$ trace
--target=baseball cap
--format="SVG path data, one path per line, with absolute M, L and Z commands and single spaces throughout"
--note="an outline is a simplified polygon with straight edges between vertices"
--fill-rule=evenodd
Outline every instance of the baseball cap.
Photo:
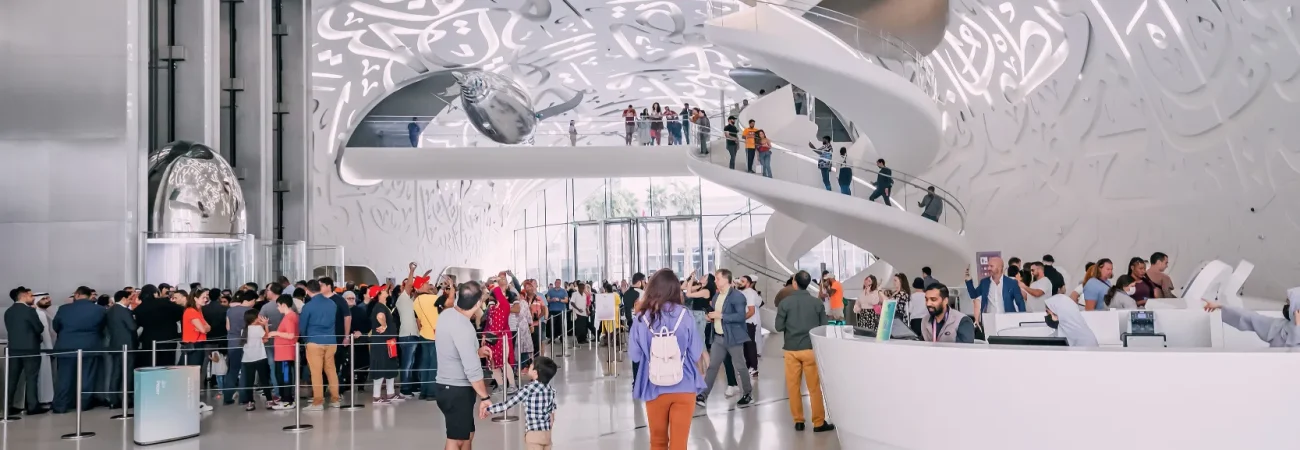
M 413 279 L 412 287 L 417 290 L 421 288 L 429 282 L 431 277 L 427 276 L 418 276 Z
M 381 291 L 385 290 L 388 287 L 385 285 L 380 285 L 376 286 L 373 286 L 368 289 L 365 295 L 370 298 L 377 298 Z

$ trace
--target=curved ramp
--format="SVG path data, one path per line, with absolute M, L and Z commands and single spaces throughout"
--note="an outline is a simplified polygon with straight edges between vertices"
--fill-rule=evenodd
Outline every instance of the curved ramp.
M 877 151 L 896 170 L 911 173 L 923 173 L 934 160 L 940 147 L 940 113 L 932 98 L 907 80 L 874 63 L 854 46 L 839 39 L 825 28 L 851 28 L 857 25 L 815 15 L 812 11 L 801 15 L 799 9 L 759 2 L 754 7 L 709 20 L 704 26 L 704 34 L 712 43 L 744 54 L 777 75 L 810 92 L 848 119 L 870 140 Z M 806 17 L 812 17 L 819 23 L 815 24 Z

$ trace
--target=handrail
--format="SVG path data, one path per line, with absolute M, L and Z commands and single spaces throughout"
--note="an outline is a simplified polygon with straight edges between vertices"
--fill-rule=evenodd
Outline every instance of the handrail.
M 931 62 L 924 54 L 903 40 L 883 30 L 874 28 L 853 16 L 799 0 L 783 0 L 780 4 L 769 0 L 745 0 L 731 3 L 723 2 L 710 2 L 706 13 L 712 18 L 722 17 L 733 12 L 740 12 L 739 6 L 749 7 L 746 3 L 753 3 L 755 7 L 760 4 L 795 12 L 803 19 L 812 22 L 841 40 L 864 58 L 894 59 L 912 65 L 914 72 L 907 78 L 933 100 L 938 101 L 936 76 Z M 851 33 L 837 33 L 836 28 L 851 27 Z M 891 47 L 893 51 L 881 53 L 881 44 Z M 730 5 L 737 5 L 738 9 L 733 9 Z M 886 53 L 897 53 L 892 55 Z

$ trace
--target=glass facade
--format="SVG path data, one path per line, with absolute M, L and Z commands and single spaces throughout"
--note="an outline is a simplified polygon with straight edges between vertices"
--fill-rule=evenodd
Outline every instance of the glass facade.
M 732 246 L 763 231 L 772 211 L 740 194 L 696 177 L 651 177 L 647 178 L 585 179 L 560 180 L 536 193 L 514 227 L 513 265 L 522 277 L 543 280 L 623 280 L 638 272 L 649 273 L 667 267 L 681 274 L 697 272 L 704 274 L 715 270 L 724 250 L 719 246 Z M 797 262 L 797 267 L 818 273 L 824 264 L 843 278 L 855 274 L 872 261 L 867 253 L 835 238 L 828 238 Z M 739 211 L 749 211 L 718 233 L 715 228 L 727 217 Z

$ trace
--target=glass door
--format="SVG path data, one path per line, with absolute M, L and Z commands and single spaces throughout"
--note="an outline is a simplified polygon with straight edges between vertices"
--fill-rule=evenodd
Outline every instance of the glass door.
M 604 275 L 601 279 L 615 284 L 620 280 L 629 280 L 637 268 L 638 259 L 636 252 L 637 222 L 631 219 L 605 221 L 604 225 L 605 253 L 606 262 Z
M 689 277 L 698 270 L 701 276 L 705 276 L 705 270 L 702 264 L 701 231 L 701 221 L 697 218 L 671 218 L 667 220 L 668 232 L 669 267 L 684 278 Z
M 603 224 L 599 222 L 578 222 L 574 228 L 574 257 L 577 280 L 588 281 L 597 281 L 602 279 L 603 271 L 603 257 L 604 253 Z
M 660 219 L 643 219 L 638 221 L 636 245 L 638 259 L 636 270 L 649 277 L 655 272 L 661 269 L 670 267 L 670 256 L 667 236 L 668 224 L 666 220 Z

